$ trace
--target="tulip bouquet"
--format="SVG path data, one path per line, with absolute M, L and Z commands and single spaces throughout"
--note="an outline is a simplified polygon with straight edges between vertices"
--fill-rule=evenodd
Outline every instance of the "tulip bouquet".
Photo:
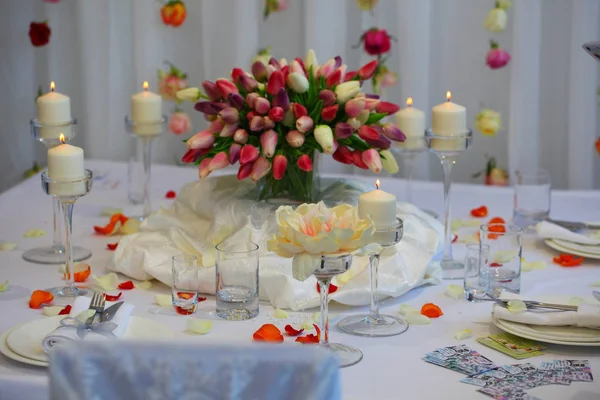
M 376 59 L 356 71 L 348 71 L 340 57 L 333 58 L 320 66 L 312 49 L 304 60 L 298 57 L 288 64 L 285 59 L 277 60 L 273 58 L 266 64 L 259 60 L 254 62 L 249 73 L 237 67 L 232 70 L 231 79 L 221 78 L 215 82 L 205 81 L 201 84 L 206 95 L 197 88 L 189 88 L 177 93 L 178 98 L 195 102 L 195 109 L 205 114 L 210 126 L 186 141 L 188 150 L 181 161 L 199 164 L 199 177 L 204 178 L 214 171 L 239 162 L 237 177 L 241 180 L 248 178 L 259 183 L 259 199 L 280 198 L 302 202 L 315 201 L 318 189 L 313 186 L 315 154 L 319 152 L 331 155 L 336 161 L 378 173 L 384 168 L 393 174 L 399 169 L 389 149 L 392 141 L 404 141 L 405 135 L 391 123 L 382 123 L 383 118 L 398 111 L 397 105 L 379 100 L 378 96 L 361 93 L 361 82 L 372 77 L 379 65 Z

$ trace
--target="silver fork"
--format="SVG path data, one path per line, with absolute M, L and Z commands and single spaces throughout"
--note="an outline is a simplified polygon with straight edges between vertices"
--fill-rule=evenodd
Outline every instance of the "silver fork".
M 525 300 L 527 301 L 523 301 L 528 309 L 531 308 L 536 308 L 551 309 L 565 311 L 578 311 L 578 306 L 565 305 L 549 303 L 545 303 L 536 301 L 529 301 Z M 504 308 L 508 308 L 508 302 L 500 299 L 487 293 L 485 294 L 499 305 Z
M 105 298 L 104 293 L 100 292 L 95 292 L 92 297 L 90 304 L 89 309 L 95 311 L 94 315 L 88 318 L 85 323 L 85 326 L 88 327 L 92 324 L 96 316 L 100 314 L 104 310 L 105 302 Z

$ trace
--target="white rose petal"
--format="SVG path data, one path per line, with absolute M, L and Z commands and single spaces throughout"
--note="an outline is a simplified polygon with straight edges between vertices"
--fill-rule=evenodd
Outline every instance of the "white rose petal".
M 103 209 L 102 208 L 100 215 L 102 216 L 111 217 L 116 214 L 121 214 L 123 210 L 121 208 L 117 208 L 107 207 Z
M 137 218 L 129 218 L 123 225 L 120 229 L 120 233 L 127 235 L 131 234 L 136 233 L 139 231 L 141 223 Z
M 472 331 L 469 329 L 463 329 L 465 330 L 458 331 L 454 333 L 454 338 L 458 340 L 462 340 L 470 338 L 472 335 Z
M 451 298 L 455 299 L 459 299 L 464 297 L 464 287 L 452 284 L 451 284 L 446 288 L 445 293 L 445 295 Z
M 600 280 L 599 280 L 592 282 L 591 285 L 593 287 L 600 287 Z
M 202 320 L 190 318 L 186 323 L 186 330 L 193 333 L 202 334 L 206 334 L 210 332 L 212 328 L 212 321 L 208 320 Z
M 134 283 L 134 287 L 138 289 L 148 290 L 149 289 L 153 287 L 153 285 L 151 281 L 147 280 L 146 281 L 138 282 L 139 283 Z
M 482 224 L 481 220 L 472 218 L 473 219 L 469 219 L 463 220 L 463 225 L 466 227 L 480 227 Z
M 9 282 L 7 279 L 4 283 L 0 284 L 0 292 L 4 292 L 8 290 L 9 288 Z
M 535 270 L 540 270 L 546 268 L 546 264 L 543 260 L 539 260 L 532 262 L 527 262 L 523 257 L 522 260 L 521 269 L 523 272 L 527 272 Z
M 584 303 L 586 303 L 585 299 L 584 299 L 580 297 L 573 297 L 569 299 L 568 304 L 569 305 L 578 306 Z
M 279 308 L 276 308 L 272 315 L 275 318 L 281 319 L 285 319 L 288 317 L 288 313 L 285 311 Z
M 404 316 L 409 325 L 426 325 L 431 324 L 431 319 L 425 315 L 413 313 L 410 313 Z
M 89 318 L 95 315 L 95 310 L 88 309 L 79 313 L 75 318 L 79 321 L 83 323 Z
M 498 250 L 500 251 L 496 251 L 492 257 L 492 262 L 503 264 L 507 263 L 513 260 L 518 254 L 518 252 L 514 250 Z
M 118 275 L 113 272 L 108 274 L 98 277 L 92 274 L 91 279 L 92 285 L 104 291 L 113 291 L 117 289 L 119 282 Z
M 400 315 L 406 316 L 410 314 L 420 314 L 420 310 L 413 306 L 408 304 L 400 304 L 399 309 L 398 311 Z
M 453 219 L 451 222 L 451 229 L 452 231 L 456 231 L 460 229 L 463 225 L 463 221 L 460 219 Z
M 301 328 L 305 329 L 306 331 L 313 330 L 314 330 L 314 325 L 315 321 L 312 319 L 306 319 L 306 320 L 302 322 Z
M 157 294 L 154 296 L 154 300 L 156 304 L 162 307 L 168 307 L 172 305 L 172 297 L 171 295 L 161 294 Z
M 519 313 L 527 310 L 526 304 L 521 300 L 509 300 L 507 305 L 508 307 L 508 311 L 512 313 Z
M 55 316 L 59 315 L 60 311 L 61 311 L 65 308 L 62 306 L 47 306 L 43 308 L 43 314 L 46 316 Z
M 4 243 L 0 243 L 0 251 L 9 251 L 14 250 L 17 246 L 17 244 L 13 242 L 2 242 Z

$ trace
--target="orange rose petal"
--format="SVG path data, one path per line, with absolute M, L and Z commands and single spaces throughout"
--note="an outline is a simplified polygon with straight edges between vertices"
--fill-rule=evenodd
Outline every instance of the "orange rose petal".
M 85 282 L 90 275 L 91 273 L 91 267 L 89 264 L 83 263 L 79 263 L 74 266 L 74 282 Z
M 475 217 L 480 218 L 486 217 L 488 214 L 488 209 L 486 206 L 482 206 L 471 210 L 470 212 L 471 216 Z
M 271 324 L 265 324 L 259 328 L 253 335 L 253 339 L 256 341 L 275 342 L 283 342 L 284 340 L 283 336 L 280 331 L 275 325 Z
M 441 309 L 436 305 L 432 303 L 427 303 L 423 305 L 421 310 L 421 314 L 426 316 L 430 318 L 437 318 L 443 315 L 443 313 Z
M 33 309 L 37 309 L 43 304 L 49 304 L 53 301 L 54 297 L 52 293 L 46 291 L 40 290 L 35 290 L 32 294 L 29 303 L 29 307 Z
M 583 257 L 579 257 L 575 258 L 573 255 L 569 254 L 561 254 L 557 257 L 553 257 L 553 262 L 563 267 L 572 267 L 580 265 L 583 261 Z
M 320 334 L 321 332 L 319 328 L 316 324 L 313 324 L 314 327 L 317 333 L 316 334 L 309 334 L 305 336 L 295 338 L 297 339 L 294 341 L 300 343 L 305 344 L 318 344 L 320 340 Z

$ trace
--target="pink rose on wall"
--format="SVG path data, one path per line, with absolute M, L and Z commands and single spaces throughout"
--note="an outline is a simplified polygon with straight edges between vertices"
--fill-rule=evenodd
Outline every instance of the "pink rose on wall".
M 179 111 L 175 111 L 170 117 L 168 124 L 168 129 L 174 134 L 178 135 L 189 132 L 191 129 L 191 122 L 189 116 L 185 112 Z
M 379 55 L 387 53 L 391 47 L 391 38 L 385 29 L 373 28 L 364 33 L 363 38 L 364 49 L 368 54 L 373 55 Z
M 177 99 L 176 94 L 179 91 L 187 88 L 187 75 L 181 71 L 171 63 L 167 63 L 171 66 L 169 71 L 158 70 L 159 89 L 159 93 L 164 99 L 176 102 L 181 102 Z
M 490 49 L 487 54 L 486 60 L 486 64 L 492 69 L 498 69 L 502 68 L 508 64 L 511 58 L 510 54 L 506 51 L 500 48 L 498 43 L 492 40 L 491 42 Z

